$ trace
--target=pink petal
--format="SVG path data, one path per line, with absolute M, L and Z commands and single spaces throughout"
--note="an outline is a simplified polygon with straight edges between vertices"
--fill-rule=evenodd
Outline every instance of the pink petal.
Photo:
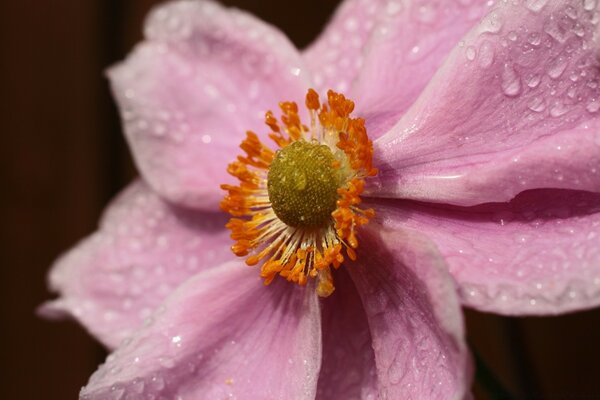
M 444 209 L 440 206 L 419 204 L 406 201 L 385 202 L 376 206 L 381 216 L 385 215 L 385 224 L 393 228 L 418 230 L 435 242 L 459 285 L 463 304 L 482 310 L 506 314 L 553 314 L 593 307 L 600 305 L 600 194 L 559 190 L 537 190 L 522 193 L 509 203 L 485 205 L 467 208 Z
M 373 340 L 380 398 L 399 399 L 461 399 L 467 396 L 470 387 L 471 367 L 465 342 L 461 311 L 453 283 L 439 254 L 433 245 L 415 231 L 390 231 L 372 223 L 362 236 L 357 266 L 349 266 L 350 273 L 357 286 L 365 308 Z
M 197 272 L 231 258 L 228 233 L 224 228 L 226 218 L 220 214 L 186 210 L 167 205 L 142 182 L 136 182 L 127 189 L 109 206 L 102 219 L 99 230 L 62 256 L 54 265 L 49 278 L 51 288 L 60 294 L 60 298 L 44 305 L 40 311 L 47 316 L 72 315 L 109 348 L 114 348 L 125 338 L 131 335 L 172 290 Z
M 490 10 L 486 0 L 464 1 L 451 1 L 445 0 L 401 2 L 397 0 L 385 2 L 379 13 L 374 31 L 365 47 L 361 60 L 363 65 L 360 73 L 352 86 L 350 97 L 358 101 L 357 114 L 366 118 L 370 137 L 377 138 L 394 125 L 420 94 L 450 52 L 464 35 Z
M 465 205 L 507 201 L 523 190 L 548 187 L 596 191 L 600 188 L 597 168 L 600 146 L 599 128 L 600 64 L 596 56 L 598 48 L 595 37 L 596 17 L 591 3 L 578 1 L 552 2 L 503 2 L 463 39 L 464 45 L 456 48 L 414 105 L 392 130 L 375 142 L 375 160 L 381 171 L 378 184 L 371 187 L 371 193 L 388 197 L 406 197 L 420 200 Z
M 204 1 L 175 1 L 156 8 L 147 19 L 145 30 L 146 41 L 139 45 L 125 61 L 110 69 L 108 73 L 121 111 L 126 134 L 141 173 L 155 190 L 171 201 L 191 207 L 215 208 L 223 195 L 219 185 L 229 180 L 225 167 L 241 152 L 238 147 L 248 129 L 266 133 L 268 129 L 263 122 L 265 112 L 270 109 L 275 110 L 281 100 L 303 100 L 307 84 L 300 57 L 290 42 L 276 29 L 239 10 L 224 8 L 216 3 Z
M 317 400 L 375 399 L 377 395 L 377 386 L 376 367 L 368 321 L 359 296 L 353 283 L 343 267 L 335 275 L 335 290 L 333 294 L 322 302 L 323 344 L 323 359 L 318 383 Z
M 92 377 L 87 387 L 82 390 L 81 398 L 92 400 L 121 398 L 202 399 L 314 399 L 321 355 L 320 316 L 318 301 L 313 289 L 296 286 L 280 280 L 265 288 L 257 270 L 235 261 L 203 273 L 190 280 L 168 298 L 152 323 L 141 330 L 127 343 L 120 347 Z
M 305 64 L 311 72 L 314 88 L 323 93 L 329 89 L 346 92 L 359 72 L 362 62 L 364 47 L 371 36 L 379 16 L 386 4 L 387 0 L 345 0 L 341 4 L 323 32 L 302 54 L 303 59 Z

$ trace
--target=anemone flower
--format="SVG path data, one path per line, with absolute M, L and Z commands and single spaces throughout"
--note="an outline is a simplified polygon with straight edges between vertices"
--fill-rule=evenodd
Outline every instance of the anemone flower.
M 459 304 L 502 314 L 552 314 L 596 306 L 600 301 L 600 99 L 596 1 L 395 1 L 345 0 L 315 44 L 299 53 L 279 31 L 245 13 L 206 1 L 177 1 L 155 8 L 146 22 L 145 39 L 124 62 L 108 71 L 140 177 L 109 206 L 97 231 L 57 261 L 50 275 L 51 287 L 62 295 L 41 309 L 47 315 L 73 315 L 113 352 L 82 391 L 83 399 L 405 399 L 460 399 L 469 396 L 471 372 Z

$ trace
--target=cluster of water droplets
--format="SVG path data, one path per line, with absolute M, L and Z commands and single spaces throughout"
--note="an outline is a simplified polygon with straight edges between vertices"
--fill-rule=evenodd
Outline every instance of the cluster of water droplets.
M 389 271 L 380 271 L 381 275 L 376 279 L 361 278 L 369 281 L 369 286 L 358 286 L 366 313 L 369 317 L 369 327 L 374 334 L 372 338 L 372 348 L 377 357 L 377 373 L 379 378 L 387 382 L 400 397 L 407 398 L 428 394 L 428 398 L 438 397 L 440 393 L 447 393 L 449 383 L 455 380 L 456 353 L 452 351 L 454 347 L 450 345 L 446 347 L 440 344 L 440 340 L 452 340 L 449 336 L 439 337 L 434 335 L 428 327 L 435 318 L 439 324 L 447 315 L 437 315 L 447 311 L 453 313 L 459 306 L 446 303 L 438 308 L 428 300 L 429 296 L 435 297 L 440 294 L 430 292 L 443 289 L 436 285 L 434 275 L 415 277 L 413 273 L 398 272 L 396 266 L 391 266 Z M 387 245 L 366 243 L 372 249 L 371 262 L 380 265 L 390 265 L 390 259 L 396 257 L 380 249 Z M 421 258 L 412 254 L 410 265 L 416 271 L 430 271 L 431 266 L 413 262 Z M 395 326 L 395 335 L 377 335 L 376 332 L 385 332 L 390 323 Z M 408 254 L 409 250 L 395 247 L 396 254 Z M 390 284 L 383 290 L 379 279 L 386 279 Z M 431 278 L 432 287 L 426 286 L 422 282 Z M 456 320 L 458 316 L 453 316 L 449 319 Z
M 558 5 L 547 0 L 510 1 L 500 2 L 499 7 L 488 14 L 479 26 L 479 36 L 475 43 L 461 42 L 467 63 L 473 63 L 484 70 L 494 65 L 498 72 L 498 85 L 506 97 L 519 99 L 524 105 L 524 116 L 532 121 L 538 121 L 548 116 L 578 119 L 583 110 L 595 114 L 600 108 L 600 91 L 598 87 L 598 63 L 593 50 L 597 45 L 600 16 L 595 0 L 581 0 L 565 2 Z M 517 26 L 507 16 L 506 9 L 510 9 L 510 15 L 524 15 L 534 23 Z
M 322 90 L 326 86 L 343 92 L 349 89 L 352 82 L 369 57 L 373 56 L 372 50 L 377 48 L 377 42 L 392 40 L 403 53 L 386 55 L 410 63 L 417 63 L 437 48 L 440 39 L 438 33 L 448 28 L 459 18 L 475 21 L 481 15 L 481 9 L 488 6 L 473 6 L 474 0 L 457 0 L 447 1 L 423 0 L 409 2 L 405 0 L 391 0 L 380 2 L 363 0 L 347 4 L 334 22 L 334 26 L 324 35 L 324 40 L 308 51 L 305 58 L 314 71 L 313 80 L 316 87 Z M 397 31 L 407 29 L 408 35 Z M 384 54 L 376 54 L 378 58 Z
M 125 338 L 151 314 L 154 309 L 181 283 L 208 266 L 217 265 L 230 257 L 230 250 L 221 243 L 227 240 L 227 233 L 222 229 L 225 219 L 174 210 L 167 206 L 146 188 L 136 183 L 126 191 L 109 209 L 102 222 L 100 230 L 61 260 L 51 279 L 57 287 L 73 285 L 74 273 L 84 267 L 77 289 L 86 293 L 84 302 L 77 296 L 67 296 L 62 300 L 71 313 L 85 321 L 93 317 L 93 327 L 104 336 Z M 100 296 L 96 301 L 94 294 Z
M 285 37 L 242 11 L 225 9 L 213 2 L 177 1 L 158 8 L 149 16 L 145 28 L 146 42 L 137 47 L 127 61 L 112 73 L 127 133 L 133 136 L 141 136 L 193 146 L 219 145 L 226 133 L 207 128 L 203 125 L 198 126 L 197 119 L 209 120 L 205 115 L 231 122 L 241 118 L 249 121 L 245 127 L 231 126 L 235 130 L 255 129 L 262 125 L 265 111 L 290 94 L 283 90 L 274 101 L 271 85 L 281 88 L 290 88 L 290 93 L 294 93 L 305 73 L 298 55 Z M 227 71 L 222 66 L 232 66 Z
M 452 256 L 454 266 L 460 274 L 461 258 L 465 259 L 464 263 L 484 269 L 493 278 L 494 284 L 472 283 L 463 286 L 463 294 L 471 304 L 511 310 L 516 306 L 521 309 L 542 310 L 569 310 L 600 296 L 600 278 L 592 263 L 600 257 L 600 205 L 598 197 L 581 192 L 570 194 L 558 191 L 553 195 L 546 196 L 547 202 L 541 203 L 539 194 L 531 204 L 524 198 L 514 205 L 509 205 L 490 214 L 492 224 L 502 227 L 498 234 L 506 238 L 512 238 L 510 257 L 503 253 L 493 253 L 494 246 L 482 250 L 478 243 L 460 240 L 456 243 L 456 254 Z M 459 232 L 455 237 L 464 237 Z
M 246 315 L 246 309 L 230 308 L 218 298 L 221 290 L 229 290 L 239 286 L 237 281 L 227 280 L 230 286 L 217 285 L 218 289 L 209 285 L 204 285 L 205 291 L 197 292 L 190 296 L 206 308 L 185 307 L 189 299 L 190 291 L 185 298 L 176 295 L 156 310 L 132 338 L 125 339 L 91 377 L 88 386 L 82 389 L 82 399 L 101 397 L 116 400 L 152 399 L 157 400 L 184 400 L 195 399 L 198 394 L 210 399 L 227 399 L 246 398 L 248 388 L 262 383 L 255 378 L 261 376 L 256 369 L 262 359 L 275 356 L 275 360 L 280 361 L 278 371 L 267 371 L 295 377 L 296 382 L 285 383 L 309 394 L 314 392 L 317 367 L 315 354 L 308 353 L 304 359 L 298 357 L 297 349 L 291 349 L 287 344 L 295 339 L 296 332 L 301 331 L 298 335 L 312 337 L 320 334 L 319 325 L 312 323 L 312 318 L 292 318 L 293 322 L 288 320 L 289 312 L 296 312 L 305 298 L 298 296 L 286 303 L 290 310 L 281 310 L 281 304 L 273 304 L 271 299 L 261 307 L 253 307 L 253 316 Z M 269 297 L 264 291 L 257 292 L 263 283 L 256 280 L 240 291 L 251 289 L 253 301 L 261 301 Z M 261 395 L 270 398 L 278 398 L 279 387 L 269 381 L 262 384 Z M 268 355 L 272 345 L 279 351 L 283 347 L 290 350 L 290 357 L 282 360 L 280 355 Z M 305 326 L 292 326 L 294 322 L 309 321 L 310 332 L 304 332 Z M 278 339 L 271 331 L 278 332 L 288 328 L 286 337 Z M 253 324 L 256 316 L 262 320 L 249 329 L 247 324 Z M 205 296 L 204 301 L 200 301 L 199 296 Z

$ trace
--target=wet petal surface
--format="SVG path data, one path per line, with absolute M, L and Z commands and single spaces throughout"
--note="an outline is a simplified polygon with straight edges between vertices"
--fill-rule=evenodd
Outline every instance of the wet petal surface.
M 405 201 L 389 202 L 377 206 L 385 216 L 385 224 L 398 229 L 412 228 L 427 234 L 444 256 L 459 286 L 463 304 L 485 311 L 507 314 L 552 314 L 597 306 L 600 302 L 600 194 L 559 190 L 537 190 L 523 193 L 509 203 L 480 205 L 476 207 L 447 209 L 443 206 L 425 205 Z
M 469 393 L 471 372 L 469 357 L 464 338 L 462 315 L 454 286 L 441 257 L 433 245 L 416 231 L 406 230 L 389 231 L 372 223 L 361 237 L 363 248 L 370 248 L 368 257 L 359 258 L 355 266 L 348 269 L 359 291 L 369 323 L 375 355 L 379 398 L 462 399 Z
M 463 39 L 464 46 L 455 48 L 445 63 L 416 102 L 391 131 L 375 143 L 376 162 L 381 171 L 378 183 L 371 188 L 373 194 L 463 205 L 507 201 L 524 190 L 549 187 L 596 191 L 600 189 L 597 166 L 600 148 L 597 99 L 600 95 L 599 81 L 597 4 L 578 1 L 546 2 L 501 2 Z
M 56 261 L 49 277 L 51 289 L 60 294 L 60 298 L 44 305 L 41 310 L 45 315 L 54 316 L 71 315 L 80 321 L 86 328 L 109 348 L 114 348 L 124 339 L 132 334 L 161 302 L 180 284 L 201 270 L 212 267 L 231 257 L 228 234 L 224 227 L 227 218 L 221 214 L 186 210 L 167 205 L 141 181 L 133 184 L 121 193 L 106 210 L 98 230 Z
M 281 99 L 301 100 L 308 85 L 299 55 L 287 38 L 274 28 L 239 10 L 228 9 L 209 1 L 175 1 L 155 8 L 146 21 L 145 39 L 125 61 L 111 68 L 108 73 L 121 112 L 126 134 L 138 168 L 154 190 L 171 201 L 188 206 L 215 210 L 223 194 L 218 185 L 229 181 L 227 165 L 235 156 L 237 149 L 247 130 L 267 131 L 263 122 L 265 111 L 276 108 Z
M 239 262 L 232 262 L 205 272 L 191 279 L 169 297 L 158 312 L 152 318 L 152 322 L 121 346 L 92 377 L 81 393 L 81 399 L 92 400 L 123 398 L 197 398 L 218 399 L 225 398 L 248 399 L 314 399 L 321 357 L 320 312 L 317 298 L 313 290 L 276 283 L 266 288 L 254 269 Z

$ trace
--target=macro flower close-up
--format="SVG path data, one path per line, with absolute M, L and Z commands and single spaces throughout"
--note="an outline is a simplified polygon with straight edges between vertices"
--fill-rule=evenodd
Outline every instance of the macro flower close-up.
M 74 317 L 112 352 L 81 391 L 80 399 L 469 399 L 475 367 L 465 337 L 462 306 L 501 315 L 552 315 L 596 307 L 600 304 L 600 14 L 596 0 L 451 1 L 345 0 L 313 43 L 300 51 L 276 28 L 243 11 L 206 0 L 179 0 L 157 5 L 145 19 L 144 38 L 125 60 L 107 69 L 125 135 L 140 176 L 108 205 L 97 230 L 60 257 L 52 267 L 48 284 L 59 297 L 40 306 L 45 317 Z

